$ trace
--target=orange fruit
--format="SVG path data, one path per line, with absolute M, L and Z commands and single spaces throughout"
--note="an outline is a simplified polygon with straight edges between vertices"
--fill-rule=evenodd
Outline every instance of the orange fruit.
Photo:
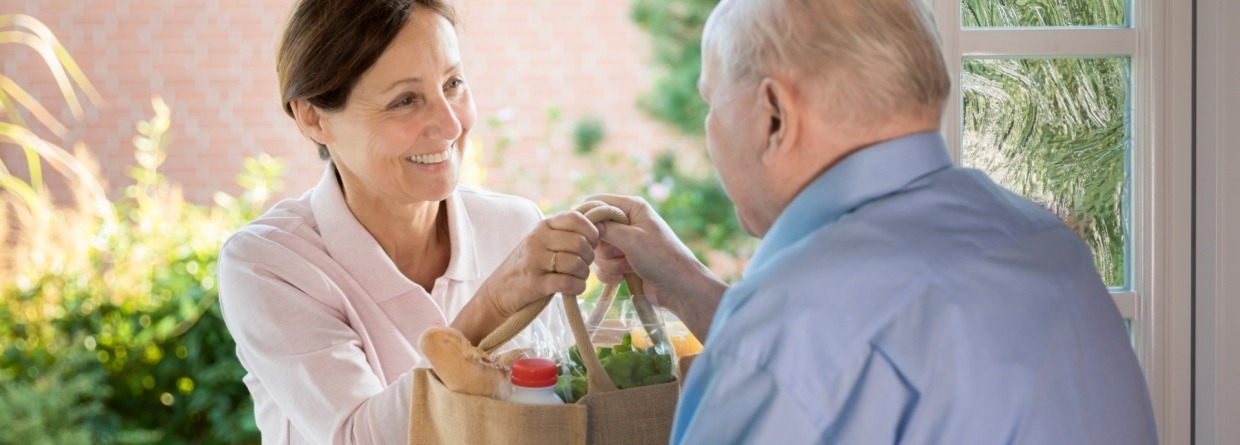
M 665 324 L 673 348 L 675 352 L 676 356 L 680 357 L 697 354 L 701 351 L 703 346 L 697 338 L 680 322 L 671 322 Z M 652 347 L 653 343 L 643 327 L 639 326 L 633 328 L 630 332 L 633 346 L 640 349 L 644 349 Z

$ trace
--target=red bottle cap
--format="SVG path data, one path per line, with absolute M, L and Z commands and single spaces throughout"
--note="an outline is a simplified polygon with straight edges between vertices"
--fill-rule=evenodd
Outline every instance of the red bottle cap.
M 555 385 L 557 381 L 557 368 L 553 361 L 541 358 L 526 358 L 518 360 L 514 363 L 512 368 L 511 383 L 516 386 L 536 388 L 541 388 Z

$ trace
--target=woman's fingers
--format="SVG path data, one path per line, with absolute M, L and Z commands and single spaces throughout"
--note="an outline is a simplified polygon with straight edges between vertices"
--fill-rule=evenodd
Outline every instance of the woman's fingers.
M 582 214 L 578 212 L 562 212 L 545 219 L 545 222 L 547 226 L 556 231 L 568 232 L 577 234 L 584 238 L 589 247 L 592 248 L 598 244 L 599 236 L 599 229 Z
M 550 253 L 547 273 L 568 275 L 583 280 L 588 279 L 590 270 L 588 262 L 575 253 L 558 251 Z
M 598 231 L 594 224 L 590 223 L 584 216 L 576 212 L 563 212 L 545 220 L 545 230 L 541 237 L 542 247 L 553 254 L 549 264 L 553 264 L 557 267 L 546 269 L 550 272 L 566 274 L 583 279 L 588 278 L 589 266 L 595 259 L 594 246 L 598 244 Z
M 544 275 L 540 280 L 542 287 L 540 291 L 540 295 L 544 296 L 553 294 L 557 292 L 563 293 L 567 295 L 579 295 L 585 292 L 587 285 L 585 279 L 561 273 Z

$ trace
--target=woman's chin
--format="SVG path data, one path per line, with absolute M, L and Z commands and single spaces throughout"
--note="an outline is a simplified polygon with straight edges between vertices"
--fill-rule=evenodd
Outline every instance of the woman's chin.
M 446 198 L 456 190 L 458 183 L 458 175 L 455 170 L 441 175 L 419 175 L 412 180 L 406 183 L 404 189 L 418 201 L 440 201 Z

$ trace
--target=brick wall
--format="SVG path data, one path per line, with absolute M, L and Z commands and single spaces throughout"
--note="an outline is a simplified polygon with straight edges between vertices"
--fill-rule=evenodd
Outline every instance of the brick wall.
M 7 0 L 0 5 L 0 14 L 18 12 L 35 16 L 47 24 L 75 58 L 107 102 L 99 108 L 88 107 L 84 120 L 75 122 L 59 96 L 44 64 L 35 52 L 18 45 L 0 46 L 0 68 L 70 125 L 72 140 L 85 142 L 98 158 L 114 192 L 130 182 L 125 171 L 131 165 L 134 124 L 151 116 L 150 96 L 160 94 L 173 110 L 171 136 L 164 172 L 184 187 L 189 200 L 206 203 L 214 191 L 238 192 L 234 179 L 244 157 L 264 152 L 287 160 L 286 195 L 297 195 L 315 183 L 323 167 L 312 147 L 280 109 L 274 69 L 274 48 L 291 0 L 167 0 L 160 2 L 125 0 Z M 628 21 L 629 2 L 614 0 L 467 0 L 460 2 L 464 19 L 461 29 L 464 61 L 482 122 L 491 116 L 509 117 L 499 129 L 480 124 L 473 131 L 491 151 L 502 132 L 516 138 L 504 159 L 489 170 L 487 186 L 548 202 L 573 199 L 559 173 L 591 174 L 587 163 L 571 159 L 570 126 L 578 118 L 592 115 L 604 119 L 608 134 L 601 150 L 621 152 L 640 161 L 654 151 L 679 144 L 663 128 L 645 118 L 635 107 L 636 98 L 649 85 L 646 37 Z M 16 145 L 0 144 L 0 157 L 16 174 L 25 175 L 24 159 Z M 546 111 L 553 106 L 561 109 L 562 123 L 549 128 Z

